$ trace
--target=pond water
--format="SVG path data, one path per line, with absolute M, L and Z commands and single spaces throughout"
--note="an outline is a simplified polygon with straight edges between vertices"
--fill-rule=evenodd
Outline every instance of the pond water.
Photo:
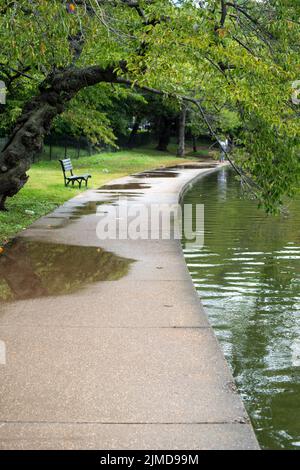
M 261 447 L 268 449 L 300 449 L 300 197 L 289 203 L 285 212 L 279 216 L 268 216 L 258 208 L 256 202 L 244 196 L 241 184 L 230 169 L 224 168 L 219 171 L 202 178 L 185 195 L 183 203 L 203 203 L 205 207 L 205 239 L 203 247 L 188 248 L 183 239 L 183 246 L 187 264 L 195 285 L 230 366 L 256 432 Z

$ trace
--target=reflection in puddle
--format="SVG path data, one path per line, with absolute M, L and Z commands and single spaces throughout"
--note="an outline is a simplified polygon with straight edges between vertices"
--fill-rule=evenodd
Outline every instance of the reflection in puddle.
M 33 224 L 30 228 L 32 230 L 47 230 L 49 229 L 54 230 L 63 228 L 85 216 L 96 215 L 99 211 L 99 207 L 114 206 L 119 205 L 121 199 L 123 200 L 129 198 L 133 200 L 145 194 L 143 193 L 125 193 L 117 192 L 109 195 L 109 199 L 98 201 L 90 201 L 75 205 L 65 205 L 58 209 L 53 213 L 45 217 Z M 105 196 L 109 193 L 102 192 Z M 101 193 L 98 189 L 97 193 Z
M 218 165 L 217 161 L 216 163 L 209 163 L 189 164 L 177 165 L 169 167 L 167 168 L 171 170 L 192 169 L 205 169 L 214 168 L 218 166 Z
M 130 265 L 134 260 L 123 258 L 97 247 L 90 247 L 48 243 L 17 238 L 7 245 L 4 252 L 0 257 L 0 301 L 18 300 L 46 296 L 53 296 L 72 293 L 94 282 L 118 280 L 127 274 Z
M 85 216 L 96 214 L 99 206 L 113 205 L 113 199 L 109 200 L 103 201 L 91 201 L 77 205 L 63 206 L 52 214 L 49 215 L 42 219 L 42 223 L 36 223 L 31 226 L 31 229 L 57 229 L 64 228 L 74 221 L 75 221 Z
M 75 220 L 80 218 L 83 216 L 89 215 L 96 214 L 98 206 L 99 206 L 112 203 L 112 199 L 107 201 L 89 201 L 89 202 L 74 206 L 68 213 L 70 214 L 69 216 L 69 220 Z
M 177 177 L 179 174 L 175 172 L 171 171 L 166 171 L 152 170 L 154 171 L 150 171 L 141 173 L 134 175 L 133 176 L 133 177 L 138 178 L 166 178 Z
M 127 192 L 126 190 L 126 193 L 119 191 L 114 191 L 111 195 L 104 190 L 103 190 L 100 189 L 95 191 L 96 193 L 104 195 L 109 195 L 116 200 L 120 197 L 124 198 L 124 197 L 132 199 L 139 197 L 144 195 L 146 193 L 140 192 Z
M 152 186 L 143 183 L 139 183 L 131 182 L 132 183 L 116 184 L 111 184 L 105 185 L 98 189 L 107 190 L 126 190 L 145 189 L 149 188 Z

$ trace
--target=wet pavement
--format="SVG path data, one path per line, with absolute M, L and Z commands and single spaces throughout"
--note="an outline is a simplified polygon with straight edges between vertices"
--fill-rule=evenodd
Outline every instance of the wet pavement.
M 129 182 L 128 183 L 120 184 L 114 183 L 116 184 L 109 184 L 102 186 L 101 190 L 110 190 L 114 191 L 119 190 L 125 190 L 127 191 L 141 189 L 146 189 L 151 187 L 152 186 L 143 183 Z
M 189 168 L 161 169 L 119 179 L 96 190 L 85 191 L 50 214 L 37 221 L 7 246 L 0 258 L 0 340 L 5 346 L 5 360 L 0 366 L 0 449 L 51 449 L 55 448 L 138 449 L 257 449 L 257 443 L 241 400 L 232 387 L 232 378 L 193 285 L 184 260 L 179 239 L 164 239 L 165 229 L 158 225 L 155 238 L 149 238 L 149 226 L 143 225 L 140 239 L 128 239 L 123 226 L 118 225 L 118 237 L 98 238 L 96 229 L 104 213 L 109 221 L 117 222 L 116 211 L 125 204 L 134 209 L 137 204 L 148 208 L 155 204 L 176 204 L 182 191 L 192 180 L 216 169 L 212 162 Z

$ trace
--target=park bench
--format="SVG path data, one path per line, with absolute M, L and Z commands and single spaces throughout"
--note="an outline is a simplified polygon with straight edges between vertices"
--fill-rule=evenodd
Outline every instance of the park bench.
M 71 182 L 73 187 L 75 182 L 79 183 L 79 188 L 81 188 L 81 185 L 83 181 L 85 181 L 85 185 L 87 188 L 88 180 L 91 176 L 90 174 L 76 175 L 73 174 L 73 166 L 70 158 L 65 158 L 67 159 L 59 160 L 61 164 L 61 165 L 64 177 L 65 186 L 68 186 Z M 69 176 L 66 172 L 70 172 Z

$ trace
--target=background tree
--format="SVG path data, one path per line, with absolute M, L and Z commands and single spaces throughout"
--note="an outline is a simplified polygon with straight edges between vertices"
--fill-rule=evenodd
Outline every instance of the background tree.
M 177 156 L 182 157 L 184 156 L 185 152 L 185 137 L 186 129 L 187 111 L 187 107 L 185 103 L 183 103 L 180 110 L 178 122 L 178 143 Z
M 2 44 L 0 53 L 1 73 L 8 77 L 10 87 L 17 87 L 27 79 L 26 91 L 28 98 L 16 121 L 7 144 L 0 154 L 0 208 L 4 209 L 5 198 L 17 193 L 27 181 L 26 173 L 31 163 L 33 153 L 39 150 L 55 118 L 64 112 L 69 102 L 84 88 L 102 83 L 112 83 L 116 86 L 133 86 L 194 104 L 212 134 L 217 137 L 218 127 L 209 118 L 209 110 L 214 109 L 214 115 L 226 107 L 238 113 L 241 120 L 241 129 L 238 142 L 245 150 L 235 155 L 236 162 L 253 182 L 256 192 L 268 210 L 272 210 L 285 194 L 291 195 L 299 182 L 299 121 L 298 108 L 291 103 L 291 83 L 299 78 L 300 8 L 299 3 L 288 0 L 272 0 L 261 2 L 250 0 L 237 1 L 213 0 L 206 2 L 159 0 L 77 0 L 72 3 L 59 0 L 22 0 L 16 1 L 0 0 L 0 25 Z

